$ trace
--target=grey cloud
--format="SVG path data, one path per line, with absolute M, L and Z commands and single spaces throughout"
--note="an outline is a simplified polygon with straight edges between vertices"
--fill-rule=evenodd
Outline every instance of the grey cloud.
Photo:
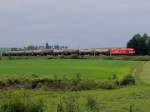
M 8 47 L 17 46 L 21 47 L 28 44 L 43 44 L 46 42 L 52 43 L 69 45 L 71 47 L 77 47 L 75 48 L 82 47 L 86 48 L 95 47 L 124 47 L 127 41 L 136 33 L 149 33 L 150 25 L 150 21 L 149 23 L 150 17 L 149 13 L 150 11 L 150 0 L 13 0 L 13 2 L 9 0 L 0 1 L 0 47 Z

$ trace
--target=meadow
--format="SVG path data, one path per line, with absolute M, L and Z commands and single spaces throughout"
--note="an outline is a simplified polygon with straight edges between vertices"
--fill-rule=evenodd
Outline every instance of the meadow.
M 83 79 L 94 79 L 98 80 L 107 79 L 111 78 L 113 74 L 116 74 L 119 79 L 123 78 L 124 76 L 125 75 L 130 74 L 135 66 L 138 62 L 136 61 L 132 61 L 116 60 L 112 60 L 92 59 L 49 59 L 51 60 L 45 59 L 30 59 L 26 60 L 1 60 L 0 63 L 0 75 L 1 79 L 8 77 L 9 78 L 15 77 L 16 78 L 20 78 L 24 77 L 29 78 L 33 78 L 37 77 L 44 78 L 51 78 L 55 76 L 62 78 L 63 76 L 72 77 L 77 74 L 81 75 L 82 78 L 83 76 Z
M 6 102 L 10 100 L 11 96 L 13 99 L 16 95 L 17 97 L 15 100 L 20 98 L 17 96 L 26 96 L 30 98 L 30 100 L 35 101 L 38 99 L 44 102 L 45 107 L 44 108 L 44 112 L 149 112 L 150 108 L 150 88 L 149 84 L 150 80 L 149 73 L 150 61 L 144 62 L 133 61 L 121 60 L 109 60 L 87 59 L 71 59 L 43 60 L 45 59 L 32 60 L 0 60 L 0 72 L 2 79 L 7 76 L 7 78 L 15 77 L 22 78 L 22 76 L 26 76 L 26 77 L 34 79 L 35 75 L 40 78 L 44 78 L 47 77 L 51 78 L 55 75 L 59 77 L 65 76 L 72 77 L 77 73 L 81 75 L 83 79 L 106 80 L 108 80 L 113 74 L 117 74 L 118 79 L 122 79 L 126 74 L 132 74 L 136 70 L 138 73 L 135 72 L 138 78 L 136 85 L 130 85 L 125 87 L 114 89 L 95 89 L 91 90 L 71 91 L 59 91 L 49 90 L 46 88 L 42 88 L 34 90 L 22 89 L 18 89 L 0 90 L 0 105 L 2 105 Z M 62 107 L 60 106 L 65 104 L 72 109 L 65 111 L 61 111 Z M 94 98 L 88 102 L 89 97 Z M 64 100 L 65 97 L 69 100 Z M 37 110 L 32 112 L 38 112 Z M 24 112 L 29 112 L 28 110 Z M 136 66 L 141 65 L 143 66 Z M 9 111 L 4 111 L 7 112 Z

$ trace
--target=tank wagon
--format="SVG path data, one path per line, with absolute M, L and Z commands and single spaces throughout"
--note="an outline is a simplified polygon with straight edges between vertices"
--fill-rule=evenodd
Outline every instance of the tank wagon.
M 87 55 L 92 56 L 107 55 L 133 55 L 135 54 L 135 50 L 131 48 L 97 48 L 93 49 L 63 49 L 59 50 L 55 49 L 48 49 L 36 50 L 32 50 L 16 51 L 10 51 L 2 53 L 3 56 L 46 56 L 50 55 L 52 56 L 67 55 L 65 56 L 70 55 Z
M 106 55 L 110 55 L 110 49 L 108 48 L 97 48 L 95 49 L 94 50 L 94 55 L 102 55 L 100 54 Z
M 94 50 L 92 49 L 80 49 L 79 51 L 79 55 L 94 55 Z

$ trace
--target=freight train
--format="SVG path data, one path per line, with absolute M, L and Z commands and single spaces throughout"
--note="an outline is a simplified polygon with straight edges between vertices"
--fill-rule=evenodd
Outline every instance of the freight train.
M 10 51 L 2 53 L 2 56 L 46 56 L 53 55 L 51 56 L 67 55 L 87 55 L 92 56 L 107 55 L 134 55 L 135 53 L 135 49 L 131 48 L 97 48 L 93 49 L 60 49 L 62 50 L 54 49 L 50 49 L 34 50 L 30 50 L 14 51 Z

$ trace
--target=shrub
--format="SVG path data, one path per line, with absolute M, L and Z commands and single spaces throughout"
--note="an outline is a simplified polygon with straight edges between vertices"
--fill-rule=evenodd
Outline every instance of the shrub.
M 76 86 L 81 82 L 81 78 L 80 74 L 76 74 L 76 75 L 72 80 L 72 85 Z
M 48 56 L 47 59 L 54 59 L 56 57 L 52 56 Z
M 100 111 L 100 107 L 97 101 L 96 102 L 96 98 L 90 96 L 90 97 L 87 98 L 87 102 L 86 105 L 88 109 L 88 110 L 98 112 Z
M 126 75 L 123 79 L 120 84 L 123 85 L 131 85 L 129 84 L 134 85 L 135 83 L 135 78 L 131 75 Z
M 69 96 L 67 97 L 63 97 L 59 102 L 57 106 L 57 112 L 80 112 L 79 107 L 78 98 L 74 96 Z
M 117 75 L 115 74 L 112 75 L 112 80 L 116 80 L 117 79 Z
M 36 74 L 31 74 L 31 76 L 35 78 L 40 77 Z
M 15 79 L 9 79 L 4 82 L 1 82 L 0 84 L 0 88 L 3 89 L 11 88 L 15 88 L 36 89 L 43 89 L 47 90 L 51 89 L 56 90 L 73 91 L 87 90 L 96 89 L 100 89 L 98 88 L 105 89 L 115 89 L 121 87 L 120 85 L 121 83 L 123 84 L 126 82 L 114 80 L 101 81 L 89 80 L 82 80 L 79 74 L 77 74 L 75 78 L 70 79 L 64 76 L 62 79 L 58 79 L 57 76 L 52 79 L 46 79 L 48 78 L 42 79 L 41 79 L 34 77 L 37 79 L 31 80 L 25 79 L 21 80 Z
M 59 102 L 57 105 L 57 112 L 65 112 L 62 101 L 61 102 L 61 98 Z
M 17 96 L 19 95 L 15 96 L 13 94 L 13 96 L 3 102 L 3 104 L 1 104 L 0 108 L 0 112 L 44 112 L 44 105 L 42 101 L 40 100 L 35 100 L 34 98 L 34 100 L 27 96 Z
M 80 57 L 80 56 L 76 54 L 72 54 L 72 55 L 68 57 L 71 59 L 79 59 Z
M 119 87 L 119 84 L 116 83 L 116 81 L 102 81 L 104 82 L 99 82 L 98 85 L 99 88 L 106 89 L 115 89 Z
M 60 59 L 64 59 L 68 58 L 64 55 L 61 55 L 57 57 Z
M 98 84 L 96 82 L 92 81 L 81 81 L 77 84 L 79 85 L 73 86 L 72 86 L 71 90 L 74 91 L 87 90 L 94 89 L 98 88 Z

